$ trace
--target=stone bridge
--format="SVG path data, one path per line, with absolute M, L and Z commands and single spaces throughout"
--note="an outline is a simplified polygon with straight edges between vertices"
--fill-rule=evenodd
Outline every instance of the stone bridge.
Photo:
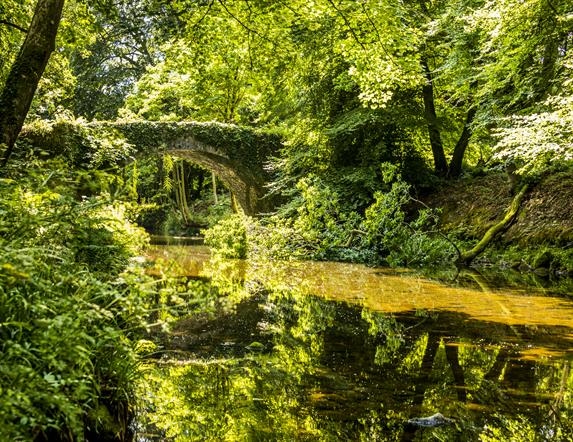
M 265 186 L 270 178 L 265 166 L 271 156 L 277 154 L 282 144 L 281 139 L 277 135 L 255 129 L 214 122 L 170 122 L 130 121 L 109 123 L 104 122 L 91 124 L 115 129 L 122 133 L 128 142 L 136 147 L 139 154 L 149 154 L 164 152 L 174 156 L 187 159 L 214 172 L 234 194 L 237 202 L 246 214 L 253 215 L 271 210 L 273 205 L 269 198 L 265 198 L 266 191 Z
M 164 122 L 142 121 L 120 121 L 116 122 L 96 122 L 85 124 L 80 128 L 77 123 L 53 123 L 51 127 L 52 137 L 55 143 L 62 138 L 58 133 L 71 133 L 80 138 L 87 132 L 82 128 L 91 129 L 91 136 L 97 138 L 99 130 L 103 135 L 107 131 L 119 132 L 129 144 L 133 145 L 137 151 L 136 155 L 154 155 L 165 153 L 188 160 L 213 171 L 234 194 L 237 202 L 246 214 L 253 215 L 270 211 L 274 205 L 266 193 L 265 185 L 271 179 L 265 165 L 271 156 L 278 154 L 282 141 L 278 135 L 257 129 L 213 122 Z M 44 131 L 38 135 L 38 141 L 45 146 L 50 137 Z M 24 138 L 34 134 L 23 132 Z M 61 146 L 54 146 L 55 151 L 62 150 Z M 58 129 L 58 124 L 66 126 Z

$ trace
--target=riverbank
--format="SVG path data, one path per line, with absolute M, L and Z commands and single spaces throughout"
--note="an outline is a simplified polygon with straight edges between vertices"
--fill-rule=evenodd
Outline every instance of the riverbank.
M 573 169 L 545 175 L 531 185 L 515 221 L 496 240 L 475 263 L 517 268 L 525 271 L 534 271 L 540 274 L 553 273 L 562 276 L 573 275 Z M 432 207 L 441 209 L 440 227 L 443 232 L 454 238 L 472 244 L 481 239 L 486 231 L 503 217 L 513 198 L 512 186 L 505 172 L 481 176 L 471 177 L 442 185 L 439 189 L 425 198 L 426 203 Z

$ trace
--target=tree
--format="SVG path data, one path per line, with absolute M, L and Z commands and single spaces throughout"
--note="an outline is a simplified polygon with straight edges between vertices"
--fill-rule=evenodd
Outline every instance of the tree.
M 147 66 L 147 70 L 137 83 L 132 93 L 126 100 L 124 114 L 135 114 L 140 117 L 154 120 L 163 119 L 178 120 L 182 119 L 205 120 L 215 119 L 222 122 L 238 122 L 249 123 L 253 116 L 251 112 L 266 78 L 276 59 L 269 48 L 269 41 L 245 24 L 249 22 L 244 2 L 227 2 L 194 3 L 185 9 L 186 15 L 179 18 L 184 27 L 180 35 L 160 47 L 162 57 L 158 63 Z M 256 26 L 268 26 L 273 30 L 277 28 L 267 21 Z
M 112 5 L 92 5 L 92 12 L 94 24 L 93 40 L 89 45 L 72 50 L 70 54 L 70 63 L 77 80 L 73 105 L 74 113 L 88 119 L 114 119 L 134 85 L 141 77 L 149 66 L 156 64 L 159 58 L 163 58 L 167 55 L 161 52 L 159 47 L 162 42 L 178 35 L 179 24 L 174 4 L 161 5 L 149 0 L 114 0 Z
M 21 129 L 31 104 L 40 79 L 45 69 L 51 54 L 55 49 L 55 40 L 61 18 L 64 0 L 38 0 L 32 21 L 21 49 L 8 75 L 0 100 L 0 146 L 3 152 L 2 166 L 6 165 L 12 153 L 16 139 Z

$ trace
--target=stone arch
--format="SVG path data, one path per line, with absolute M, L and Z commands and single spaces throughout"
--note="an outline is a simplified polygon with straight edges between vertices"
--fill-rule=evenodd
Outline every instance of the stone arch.
M 265 211 L 266 206 L 263 202 L 264 190 L 263 184 L 259 183 L 253 175 L 245 171 L 241 171 L 233 161 L 221 154 L 212 151 L 208 152 L 203 150 L 181 149 L 167 149 L 167 152 L 171 155 L 180 158 L 185 159 L 214 172 L 218 177 L 234 194 L 237 202 L 245 214 L 250 215 L 255 215 Z
M 275 133 L 254 128 L 216 122 L 196 122 L 192 121 L 174 122 L 135 120 L 123 120 L 121 121 L 95 121 L 90 123 L 56 122 L 50 124 L 49 130 L 30 127 L 22 133 L 21 139 L 25 139 L 29 144 L 57 153 L 67 149 L 78 154 L 77 161 L 85 161 L 85 155 L 98 137 L 121 136 L 133 150 L 128 153 L 125 161 L 134 156 L 147 156 L 168 153 L 174 156 L 187 159 L 212 171 L 232 190 L 238 203 L 246 214 L 253 215 L 271 211 L 277 202 L 266 195 L 266 185 L 271 179 L 264 166 L 270 158 L 278 153 L 282 145 L 282 139 Z M 68 144 L 62 145 L 64 139 Z

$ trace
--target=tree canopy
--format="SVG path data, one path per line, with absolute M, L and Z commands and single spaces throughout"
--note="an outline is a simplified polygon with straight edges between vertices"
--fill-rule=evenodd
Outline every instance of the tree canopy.
M 62 114 L 91 119 L 114 119 L 119 116 L 152 120 L 210 120 L 284 128 L 292 140 L 282 159 L 298 158 L 301 142 L 310 161 L 326 170 L 341 163 L 360 164 L 360 157 L 380 155 L 380 149 L 393 150 L 395 159 L 416 154 L 441 175 L 460 176 L 463 165 L 494 158 L 509 159 L 511 128 L 517 128 L 526 116 L 551 112 L 564 113 L 558 97 L 567 96 L 571 71 L 571 44 L 573 24 L 571 6 L 564 0 L 493 1 L 481 0 L 402 1 L 392 0 L 369 1 L 329 0 L 280 2 L 221 0 L 163 2 L 154 0 L 88 2 L 69 0 L 66 5 L 55 51 L 40 84 L 30 116 L 50 119 Z M 0 78 L 5 78 L 30 23 L 34 3 L 30 1 L 17 4 L 6 3 L 0 11 L 0 46 L 6 55 L 0 68 Z

